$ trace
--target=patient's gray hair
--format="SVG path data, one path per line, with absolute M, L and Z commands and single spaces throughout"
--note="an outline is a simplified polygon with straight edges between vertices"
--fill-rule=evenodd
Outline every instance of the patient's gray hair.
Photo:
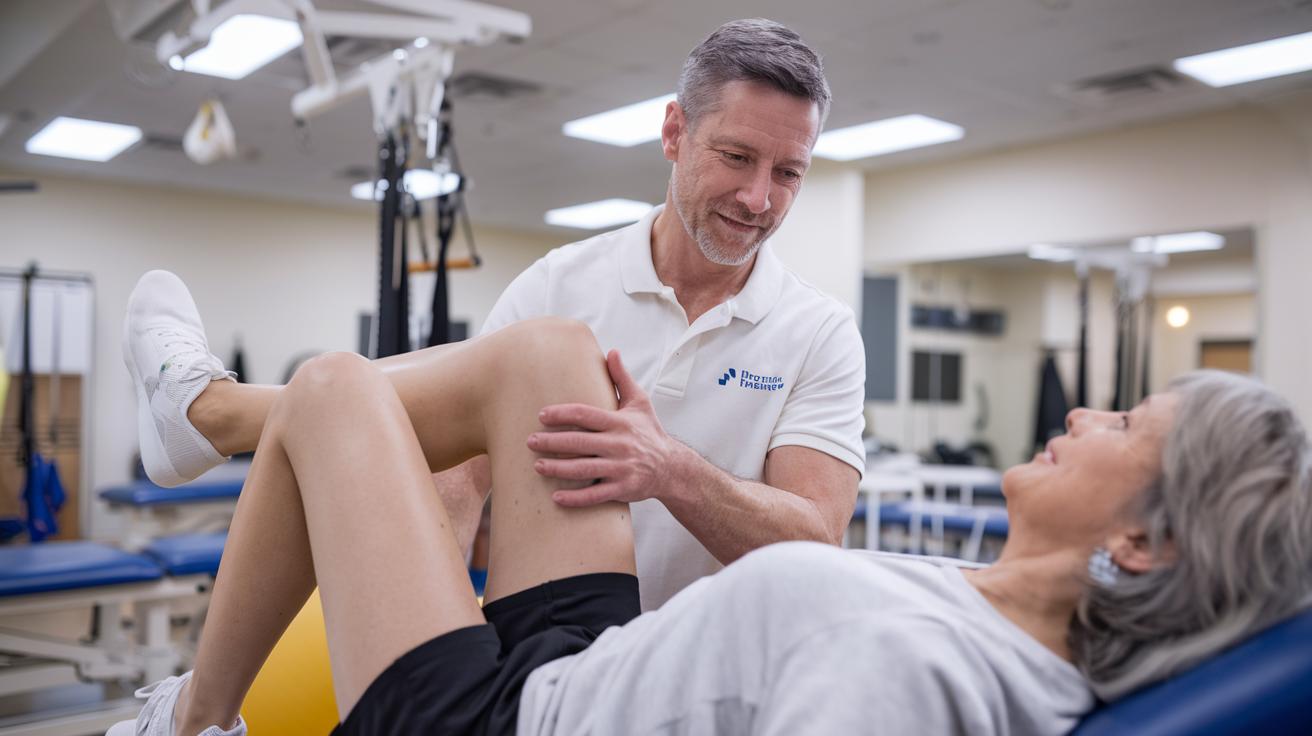
M 1161 477 L 1139 498 L 1135 514 L 1146 526 L 1153 549 L 1174 548 L 1174 562 L 1139 576 L 1123 574 L 1111 586 L 1091 583 L 1073 622 L 1070 642 L 1077 662 L 1101 699 L 1110 700 L 1188 667 L 1300 609 L 1312 589 L 1312 455 L 1307 436 L 1289 404 L 1252 379 L 1213 371 L 1199 371 L 1175 380 L 1167 389 L 1180 397 L 1174 425 L 1165 445 Z
M 817 105 L 821 129 L 829 111 L 831 96 L 819 55 L 803 42 L 797 33 L 777 22 L 756 18 L 728 22 L 717 29 L 692 51 L 685 62 L 678 83 L 677 98 L 691 129 L 705 115 L 717 109 L 721 88 L 731 81 L 748 81 L 765 83 L 794 96 L 810 100 Z

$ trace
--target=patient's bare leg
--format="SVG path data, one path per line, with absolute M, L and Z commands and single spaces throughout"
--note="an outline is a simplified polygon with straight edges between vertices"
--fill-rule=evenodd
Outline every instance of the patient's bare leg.
M 188 409 L 188 419 L 214 446 L 219 453 L 228 456 L 255 450 L 274 402 L 284 386 L 241 384 L 229 381 L 214 381 L 195 399 Z M 428 390 L 432 377 L 431 368 L 442 361 L 440 355 L 451 350 L 457 350 L 469 343 L 458 343 L 429 348 L 376 360 L 372 363 L 388 376 L 413 422 L 420 424 L 419 413 L 429 410 L 432 406 Z
M 231 455 L 255 450 L 272 406 L 284 386 L 240 384 L 229 381 L 214 381 L 193 401 L 188 410 L 188 419 L 213 445 L 220 454 Z M 485 456 L 439 472 L 432 480 L 454 527 L 460 549 L 468 549 L 477 530 L 481 512 L 489 486 L 489 468 Z M 435 410 L 430 390 L 433 366 L 442 364 L 441 356 L 447 351 L 459 349 L 468 343 L 434 347 L 377 360 L 373 363 L 388 376 L 422 439 L 427 436 L 424 430 Z M 439 469 L 430 457 L 430 468 L 436 473 Z
M 487 452 L 498 491 L 493 506 L 494 532 L 487 598 L 494 599 L 549 580 L 595 572 L 634 572 L 632 536 L 626 505 L 612 504 L 586 509 L 562 509 L 550 500 L 555 483 L 536 474 L 524 439 L 542 428 L 535 417 L 543 404 L 579 401 L 613 408 L 616 400 L 599 350 L 587 327 L 552 319 L 519 325 L 434 355 L 427 374 L 423 416 L 414 423 L 415 410 L 402 402 L 394 378 L 358 356 L 337 353 L 309 361 L 272 405 L 229 537 L 189 690 L 179 705 L 179 733 L 196 732 L 210 724 L 231 725 L 256 672 L 317 581 L 323 600 L 338 706 L 343 717 L 377 675 L 404 652 L 437 635 L 483 622 L 450 526 L 429 481 L 429 471 Z

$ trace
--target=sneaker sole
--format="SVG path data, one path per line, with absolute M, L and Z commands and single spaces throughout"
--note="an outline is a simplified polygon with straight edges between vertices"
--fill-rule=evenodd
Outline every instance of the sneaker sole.
M 169 461 L 154 422 L 149 400 L 145 392 L 143 376 L 136 363 L 131 347 L 130 321 L 125 318 L 123 330 L 123 353 L 126 366 L 131 376 L 137 396 L 137 415 L 138 431 L 142 463 L 150 480 L 161 487 L 171 488 L 191 480 L 178 474 Z

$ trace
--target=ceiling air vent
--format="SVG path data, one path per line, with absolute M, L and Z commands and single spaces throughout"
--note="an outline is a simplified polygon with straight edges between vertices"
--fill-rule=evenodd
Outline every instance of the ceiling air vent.
M 471 71 L 459 74 L 453 77 L 447 85 L 452 97 L 456 99 L 472 99 L 509 100 L 534 95 L 541 91 L 541 86 L 532 82 L 493 75 L 482 72 Z
M 153 44 L 167 30 L 179 31 L 187 26 L 196 16 L 186 0 L 106 0 L 112 26 L 120 39 L 126 42 Z
M 369 179 L 377 173 L 376 169 L 361 165 L 351 165 L 339 170 L 334 173 L 334 177 L 355 182 Z
M 364 38 L 345 36 L 330 36 L 326 42 L 335 67 L 339 72 L 352 70 L 375 59 L 389 55 L 396 49 L 405 46 L 404 42 L 387 39 Z
M 1150 97 L 1158 97 L 1191 87 L 1197 84 L 1182 75 L 1163 67 L 1148 68 L 1087 78 L 1064 86 L 1060 90 L 1062 96 L 1087 106 L 1103 107 Z
M 177 151 L 182 151 L 182 141 L 181 137 L 163 134 L 153 133 L 147 132 L 144 136 L 142 142 L 142 146 L 158 150 Z

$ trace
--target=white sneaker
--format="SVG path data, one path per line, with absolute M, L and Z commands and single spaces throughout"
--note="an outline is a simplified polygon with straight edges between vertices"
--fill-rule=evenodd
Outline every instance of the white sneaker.
M 150 479 L 160 486 L 171 487 L 191 480 L 227 460 L 188 420 L 187 411 L 194 399 L 214 380 L 234 380 L 234 374 L 226 372 L 220 359 L 210 353 L 197 309 L 184 283 L 174 274 L 156 269 L 142 276 L 129 298 L 124 328 L 124 359 L 136 389 L 138 400 L 138 430 L 143 464 Z
M 174 736 L 174 712 L 178 698 L 183 686 L 191 677 L 191 671 L 179 676 L 172 676 L 136 691 L 135 696 L 147 701 L 136 719 L 116 723 L 107 731 L 106 736 Z M 225 730 L 216 725 L 209 726 L 196 736 L 245 736 L 247 729 L 245 722 L 239 717 L 233 729 Z

